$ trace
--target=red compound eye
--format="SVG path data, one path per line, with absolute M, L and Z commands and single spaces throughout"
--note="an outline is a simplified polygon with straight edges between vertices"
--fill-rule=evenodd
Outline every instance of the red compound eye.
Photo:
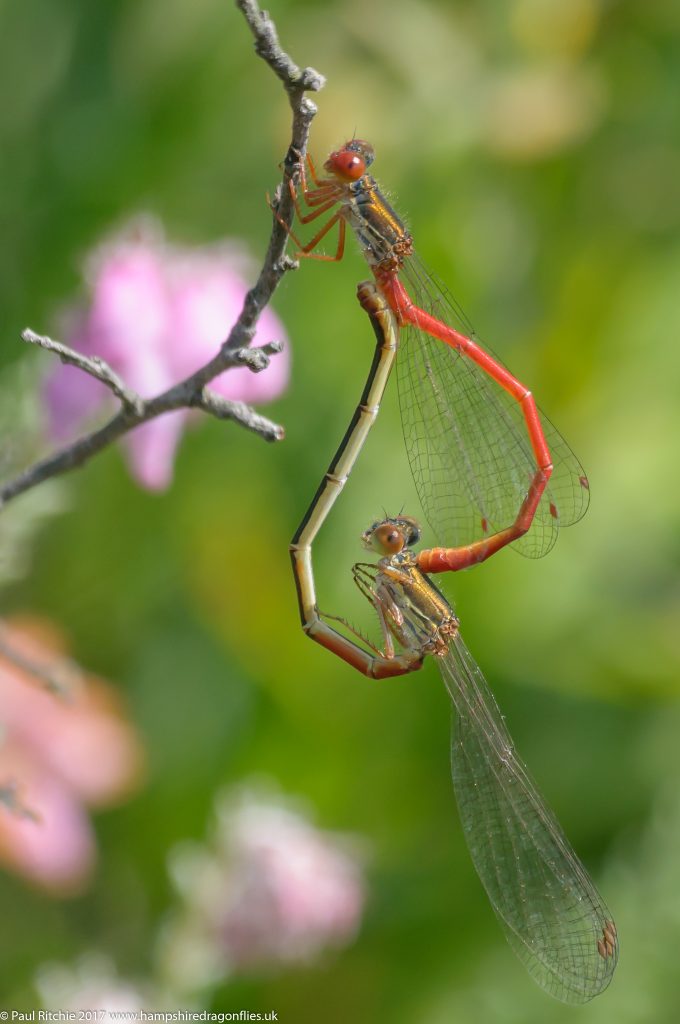
M 347 149 L 343 149 L 332 153 L 324 165 L 325 170 L 344 181 L 357 181 L 366 173 L 366 163 L 364 159 L 360 154 L 351 151 Z

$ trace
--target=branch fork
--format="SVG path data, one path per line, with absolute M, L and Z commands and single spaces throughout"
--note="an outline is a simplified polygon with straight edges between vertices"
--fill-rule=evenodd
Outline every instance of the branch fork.
M 297 267 L 297 262 L 286 255 L 287 229 L 293 218 L 292 198 L 286 184 L 293 162 L 297 163 L 306 151 L 311 123 L 317 107 L 304 93 L 319 91 L 325 83 L 324 77 L 311 67 L 300 69 L 280 46 L 274 23 L 254 0 L 235 0 L 255 39 L 255 50 L 282 82 L 292 110 L 292 133 L 282 181 L 277 190 L 280 198 L 266 254 L 255 285 L 246 294 L 241 312 L 216 356 L 186 379 L 153 398 L 144 398 L 126 384 L 104 360 L 86 356 L 51 338 L 27 328 L 22 332 L 22 340 L 54 354 L 64 363 L 71 365 L 102 383 L 120 403 L 119 411 L 102 426 L 28 468 L 0 487 L 0 510 L 11 500 L 46 480 L 81 466 L 97 453 L 138 426 L 167 412 L 183 408 L 198 409 L 219 419 L 233 421 L 268 441 L 278 441 L 284 437 L 284 429 L 244 403 L 226 399 L 207 388 L 214 378 L 232 367 L 246 366 L 253 372 L 260 372 L 268 366 L 271 358 L 282 351 L 282 344 L 274 340 L 256 349 L 250 347 L 258 320 L 284 275 Z

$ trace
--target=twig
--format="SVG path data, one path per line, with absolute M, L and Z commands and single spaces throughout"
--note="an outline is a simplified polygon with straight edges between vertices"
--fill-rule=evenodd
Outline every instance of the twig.
M 78 687 L 82 684 L 83 675 L 76 663 L 66 658 L 55 658 L 53 666 L 47 666 L 28 657 L 13 644 L 10 638 L 10 632 L 4 624 L 0 621 L 0 656 L 20 670 L 34 679 L 39 685 L 52 694 L 67 702 L 71 700 Z
M 58 355 L 62 363 L 74 366 L 103 383 L 121 402 L 125 406 L 135 408 L 139 396 L 128 390 L 115 372 L 99 357 L 87 357 L 48 337 L 39 335 L 27 328 L 22 333 L 22 338 L 25 342 L 35 344 L 46 350 Z
M 269 441 L 281 440 L 284 436 L 283 428 L 260 414 L 244 403 L 225 399 L 196 383 L 196 378 L 203 375 L 205 368 L 154 398 L 148 400 L 123 385 L 119 378 L 103 360 L 85 357 L 47 337 L 38 335 L 27 329 L 22 334 L 23 339 L 59 354 L 62 360 L 78 367 L 107 386 L 121 400 L 121 408 L 108 422 L 50 456 L 37 462 L 0 487 L 0 509 L 14 498 L 48 479 L 80 467 L 113 442 L 141 425 L 165 413 L 183 408 L 196 408 L 224 420 L 231 420 Z M 269 356 L 282 350 L 281 342 L 271 342 L 257 349 L 238 349 L 231 351 L 223 347 L 210 364 L 216 368 L 208 374 L 207 380 L 233 367 L 247 365 L 256 373 L 269 364 Z
M 30 467 L 0 487 L 0 510 L 11 500 L 47 479 L 80 467 L 97 453 L 141 424 L 170 411 L 182 408 L 197 408 L 220 419 L 234 421 L 269 441 L 282 440 L 284 429 L 243 403 L 227 400 L 207 389 L 207 385 L 218 375 L 235 366 L 247 366 L 255 373 L 267 367 L 271 356 L 281 351 L 280 343 L 272 342 L 257 349 L 249 349 L 259 318 L 285 273 L 297 265 L 285 255 L 287 236 L 284 224 L 291 225 L 293 213 L 292 201 L 286 182 L 305 154 L 311 122 L 316 112 L 316 105 L 303 94 L 308 91 L 319 91 L 325 83 L 323 76 L 311 68 L 300 69 L 280 46 L 274 23 L 253 0 L 235 0 L 255 38 L 255 50 L 283 83 L 293 113 L 291 141 L 285 162 L 283 180 L 277 191 L 279 199 L 265 258 L 255 285 L 246 294 L 240 315 L 214 358 L 183 381 L 151 399 L 145 399 L 127 386 L 107 364 L 98 358 L 87 357 L 50 338 L 25 329 L 22 339 L 54 353 L 63 361 L 94 377 L 107 387 L 122 405 L 119 411 L 104 425 Z
M 6 782 L 0 784 L 0 805 L 4 805 L 15 817 L 32 821 L 39 824 L 42 820 L 39 814 L 23 803 L 20 794 L 20 785 L 14 780 L 11 779 Z

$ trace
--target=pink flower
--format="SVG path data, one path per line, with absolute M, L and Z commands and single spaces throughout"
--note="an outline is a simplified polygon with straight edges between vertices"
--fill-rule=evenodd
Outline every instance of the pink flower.
M 84 354 L 101 356 L 121 377 L 126 384 L 145 397 L 151 397 L 188 376 L 215 355 L 239 314 L 247 288 L 243 255 L 226 245 L 192 249 L 172 246 L 165 241 L 159 223 L 142 218 L 96 251 L 89 261 L 90 304 L 87 309 L 71 313 L 66 325 L 66 344 Z M 145 488 L 160 490 L 171 483 L 176 448 L 189 416 L 187 409 L 164 415 L 132 432 L 126 441 L 133 474 Z M 103 385 L 72 367 L 60 365 L 49 375 L 45 388 L 52 434 L 59 440 L 71 435 L 80 423 L 111 399 Z M 287 344 L 266 370 L 257 374 L 244 367 L 227 371 L 211 383 L 210 387 L 225 398 L 251 403 L 268 402 L 284 392 L 289 376 L 289 352 Z M 259 322 L 255 343 L 285 339 L 284 328 L 270 309 L 265 310 Z
M 165 955 L 167 973 L 188 988 L 211 984 L 235 971 L 253 970 L 311 962 L 326 949 L 350 944 L 358 929 L 366 896 L 360 862 L 349 841 L 315 828 L 301 813 L 272 798 L 264 798 L 246 790 L 237 798 L 218 801 L 218 820 L 214 840 L 209 846 L 192 845 L 177 850 L 170 867 L 185 904 L 183 913 L 177 916 L 167 931 Z
M 223 811 L 221 827 L 232 859 L 230 892 L 223 906 L 220 924 L 223 944 L 231 962 L 240 967 L 256 965 L 264 961 L 294 962 L 311 960 L 326 945 L 344 945 L 355 936 L 363 904 L 363 890 L 356 861 L 331 836 L 318 830 L 296 812 L 275 804 L 251 800 L 232 810 Z
M 0 710 L 4 735 L 0 751 L 0 784 L 6 792 L 15 793 L 14 807 L 0 807 L 0 863 L 56 895 L 66 895 L 83 889 L 93 868 L 96 855 L 94 839 L 86 807 L 107 805 L 124 798 L 139 780 L 142 764 L 141 746 L 135 734 L 120 712 L 114 692 L 98 679 L 82 680 L 68 700 L 57 698 L 34 675 L 0 653 Z M 49 671 L 63 659 L 60 639 L 53 628 L 42 622 L 6 625 L 3 630 L 3 647 L 16 653 L 18 658 Z

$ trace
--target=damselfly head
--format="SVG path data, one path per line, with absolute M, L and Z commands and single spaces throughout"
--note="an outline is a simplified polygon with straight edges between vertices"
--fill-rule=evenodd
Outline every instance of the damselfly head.
M 343 181 L 352 182 L 360 179 L 374 160 L 374 151 L 372 146 L 363 140 L 353 139 L 348 142 L 338 150 L 331 153 L 324 165 L 326 171 Z
M 365 547 L 377 551 L 382 555 L 397 554 L 405 547 L 411 547 L 419 541 L 421 533 L 421 529 L 417 520 L 411 517 L 399 515 L 401 516 L 385 519 L 374 523 L 362 534 L 362 542 Z

